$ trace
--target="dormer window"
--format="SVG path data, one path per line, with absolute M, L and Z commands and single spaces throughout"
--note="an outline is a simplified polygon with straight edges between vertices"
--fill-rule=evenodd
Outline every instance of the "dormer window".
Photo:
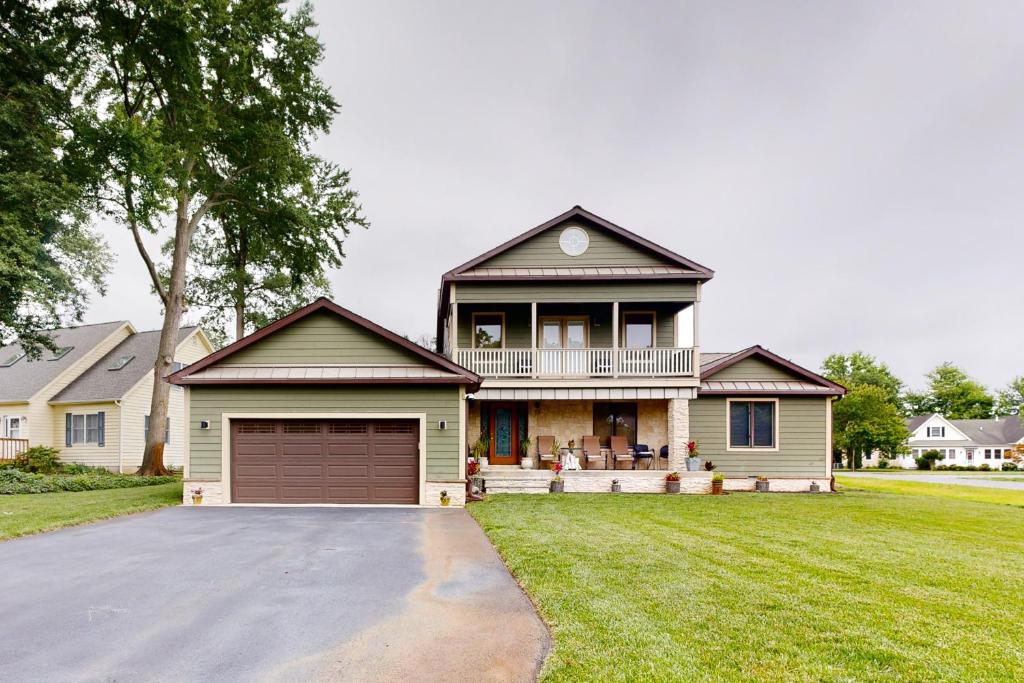
M 59 347 L 55 349 L 52 355 L 48 360 L 53 361 L 60 360 L 73 350 L 75 348 L 72 346 L 68 346 L 64 347 Z
M 135 357 L 134 355 L 124 355 L 114 360 L 114 361 L 107 370 L 116 371 L 120 370 L 130 363 Z
M 935 427 L 931 426 L 927 428 L 927 438 L 944 438 L 945 434 L 945 426 L 939 426 Z
M 1 362 L 0 363 L 0 367 L 11 367 L 20 360 L 25 357 L 26 353 L 22 351 L 19 351 L 8 357 Z

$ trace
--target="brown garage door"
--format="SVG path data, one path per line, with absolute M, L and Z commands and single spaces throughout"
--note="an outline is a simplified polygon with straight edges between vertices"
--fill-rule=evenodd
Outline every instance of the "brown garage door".
M 243 420 L 232 421 L 231 468 L 233 502 L 267 503 L 418 503 L 419 479 L 418 420 Z

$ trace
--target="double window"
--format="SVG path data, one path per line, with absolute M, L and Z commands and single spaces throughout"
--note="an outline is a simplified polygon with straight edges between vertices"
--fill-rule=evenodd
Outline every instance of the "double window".
M 728 449 L 744 448 L 773 450 L 777 448 L 777 400 L 733 400 L 728 400 Z
M 594 402 L 593 407 L 593 434 L 599 437 L 601 447 L 610 447 L 610 436 L 626 436 L 628 445 L 635 446 L 637 437 L 637 404 L 630 402 L 604 403 Z
M 99 412 L 97 413 L 75 414 L 69 413 L 65 414 L 65 446 L 84 445 L 92 445 L 105 446 L 105 413 Z
M 938 437 L 939 438 L 944 438 L 945 434 L 945 427 L 941 426 L 933 427 L 931 426 L 927 428 L 927 437 L 930 438 Z

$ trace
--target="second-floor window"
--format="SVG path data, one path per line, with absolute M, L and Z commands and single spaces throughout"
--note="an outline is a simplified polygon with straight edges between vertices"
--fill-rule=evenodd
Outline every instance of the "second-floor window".
M 499 313 L 480 313 L 473 315 L 473 347 L 484 349 L 498 349 L 504 347 L 504 315 Z
M 943 438 L 945 435 L 945 429 L 943 425 L 938 427 L 927 427 L 927 437 L 931 438 L 936 437 Z
M 628 348 L 653 348 L 655 339 L 655 329 L 654 314 L 650 312 L 628 312 L 623 314 L 623 347 Z

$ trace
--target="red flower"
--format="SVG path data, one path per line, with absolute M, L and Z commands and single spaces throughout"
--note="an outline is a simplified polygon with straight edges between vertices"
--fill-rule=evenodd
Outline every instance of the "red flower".
M 563 465 L 560 463 L 556 463 L 554 466 L 554 470 L 556 474 L 560 473 L 563 469 Z

